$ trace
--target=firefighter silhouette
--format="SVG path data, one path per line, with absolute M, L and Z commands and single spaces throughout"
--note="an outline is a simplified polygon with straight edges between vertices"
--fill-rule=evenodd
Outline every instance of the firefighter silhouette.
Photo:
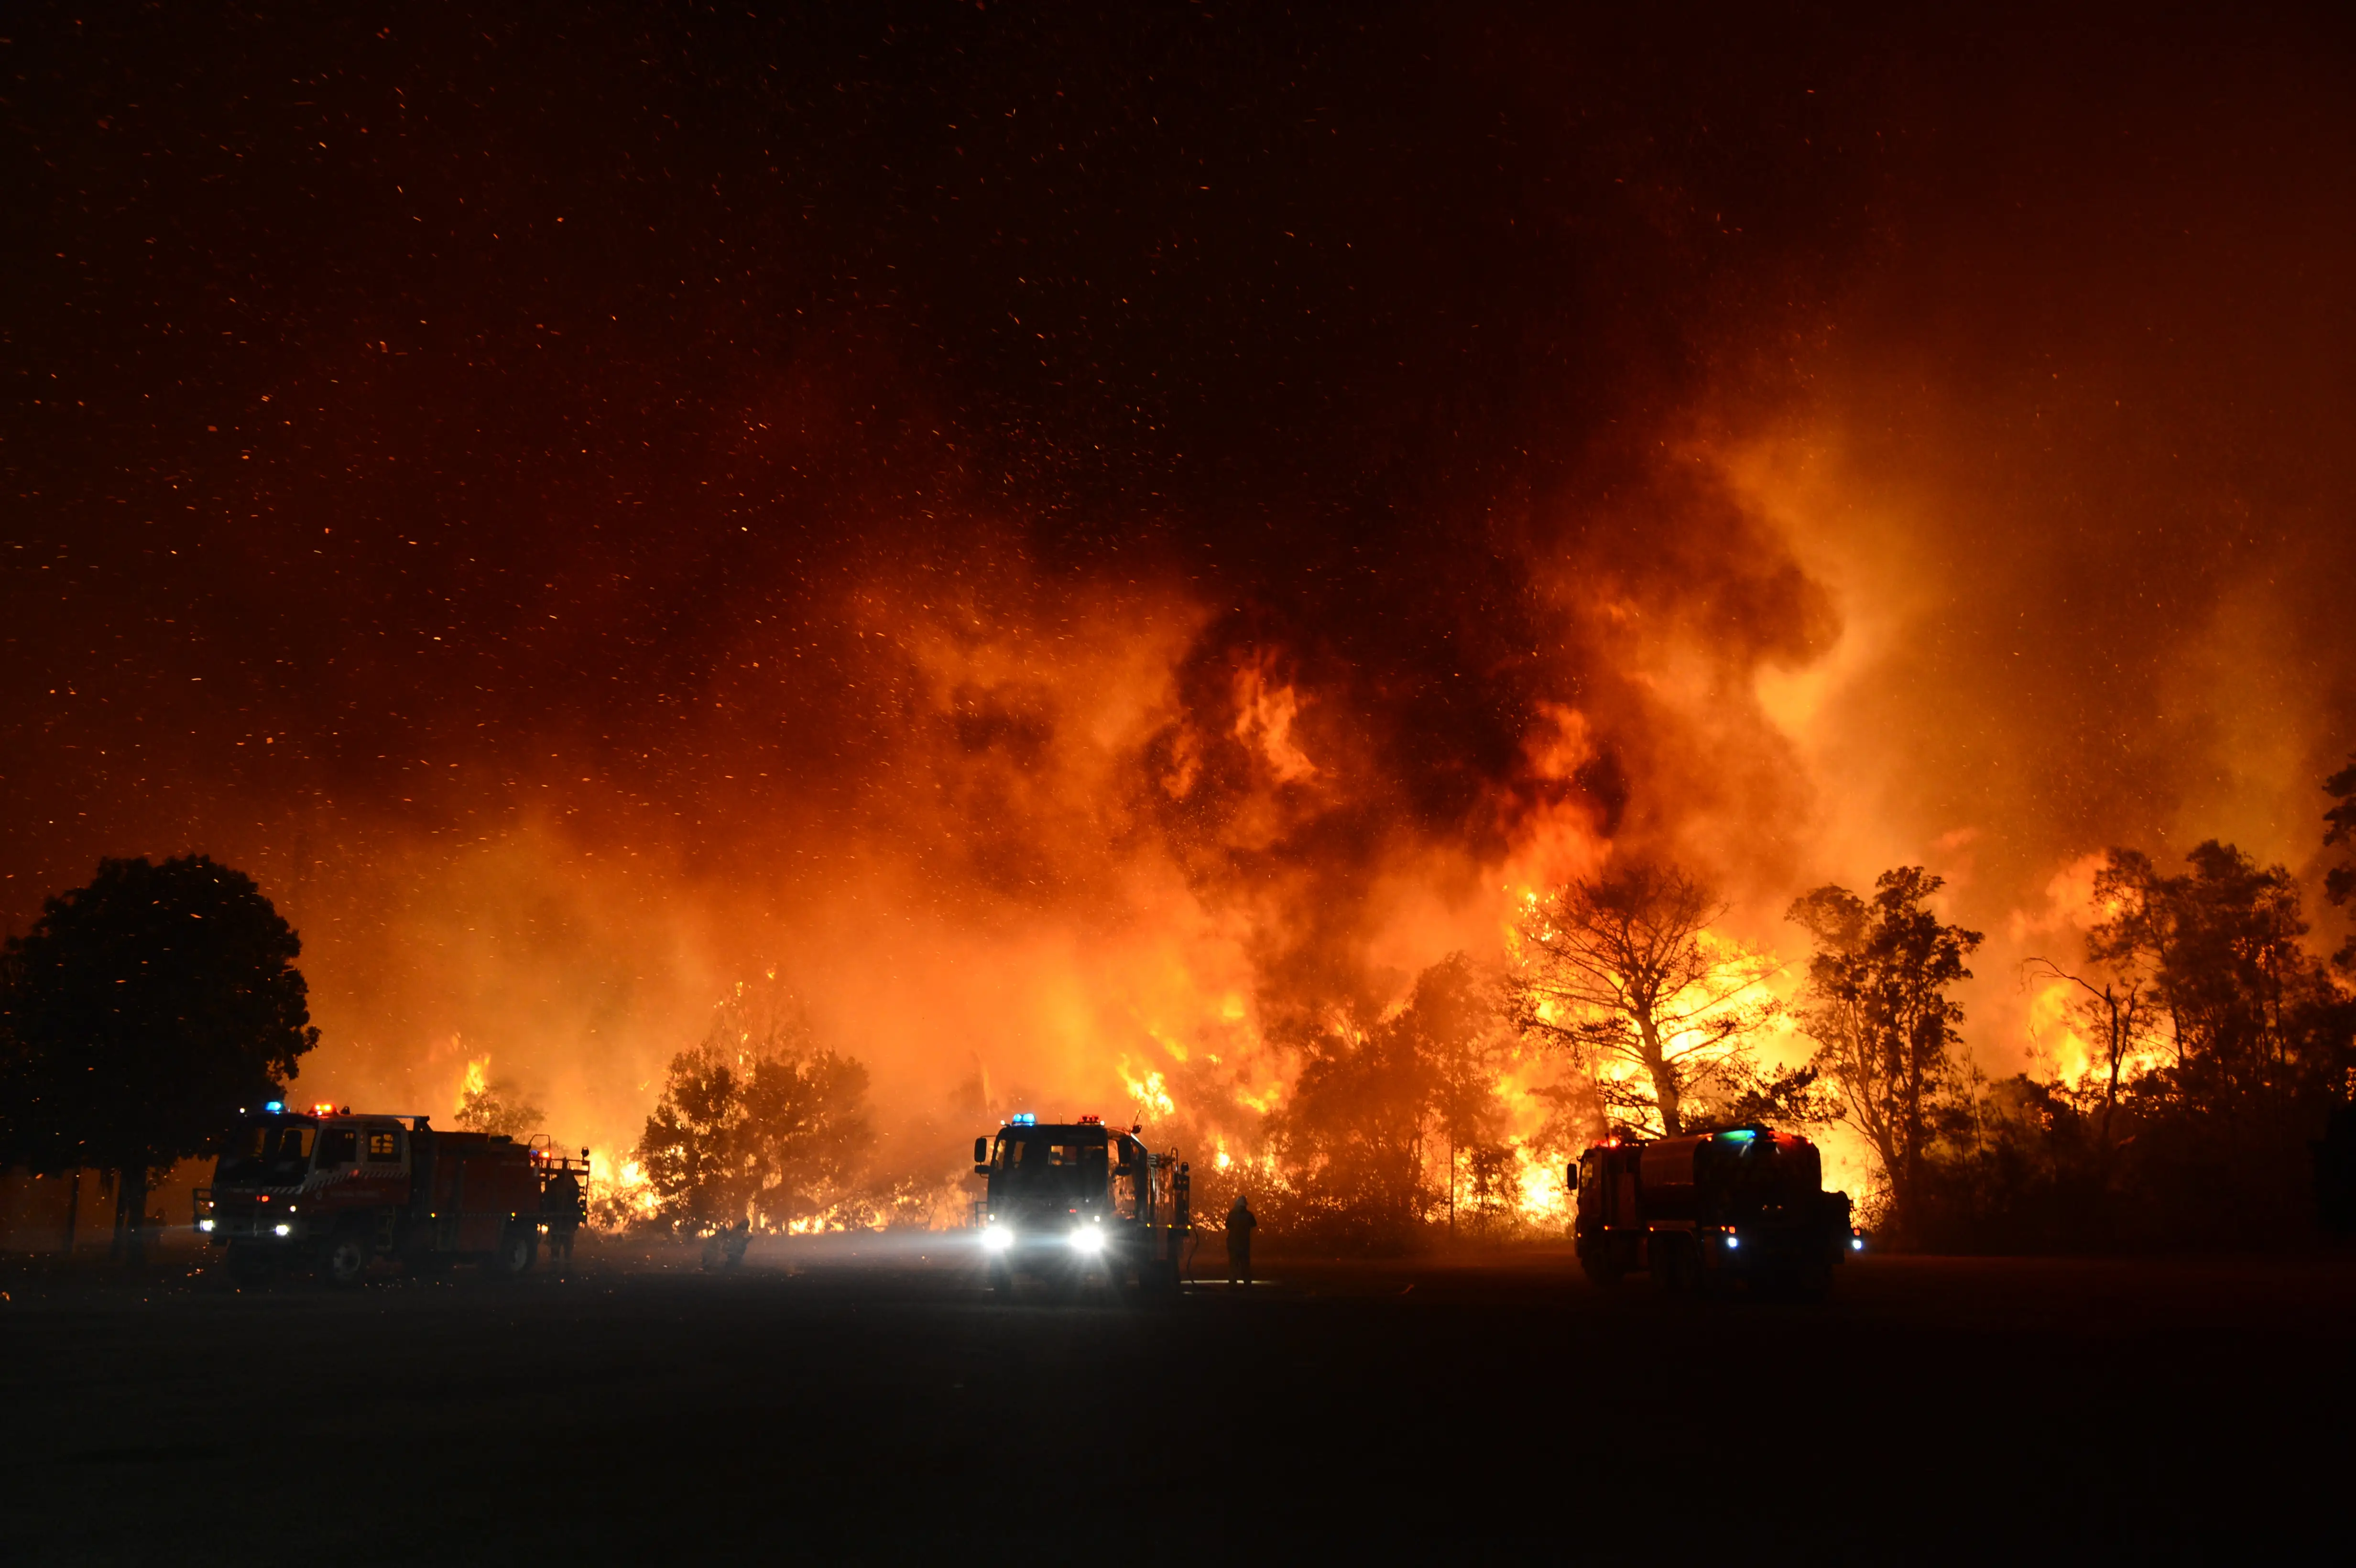
M 741 1264 L 749 1245 L 750 1234 L 750 1218 L 741 1218 L 732 1223 L 723 1225 L 706 1235 L 701 1264 L 706 1270 L 731 1270 Z
M 1251 1233 L 1258 1221 L 1249 1210 L 1245 1193 L 1239 1191 L 1226 1217 L 1226 1232 L 1229 1267 L 1228 1283 L 1249 1285 L 1252 1281 L 1251 1260 Z
M 548 1182 L 544 1189 L 543 1211 L 548 1217 L 548 1244 L 560 1278 L 568 1274 L 575 1232 L 585 1217 L 586 1206 L 581 1185 L 573 1171 L 561 1168 Z

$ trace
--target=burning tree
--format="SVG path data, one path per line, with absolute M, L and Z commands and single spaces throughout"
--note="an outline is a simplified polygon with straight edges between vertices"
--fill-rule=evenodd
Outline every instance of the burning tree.
M 1304 1061 L 1289 1103 L 1271 1118 L 1271 1140 L 1290 1188 L 1290 1226 L 1349 1244 L 1387 1250 L 1403 1244 L 1429 1213 L 1434 1195 L 1425 1169 L 1428 1139 L 1432 1132 L 1434 1077 L 1410 1029 L 1339 1017 L 1304 1046 Z
M 1759 1087 L 1750 1058 L 1751 1036 L 1774 1015 L 1777 1006 L 1761 988 L 1776 967 L 1772 960 L 1714 939 L 1708 928 L 1726 910 L 1707 886 L 1676 868 L 1640 861 L 1530 899 L 1516 922 L 1518 967 L 1512 988 L 1522 1029 L 1569 1049 L 1593 1078 L 1604 1110 L 1674 1137 L 1685 1130 L 1697 1096 L 1731 1101 Z
M 488 1134 L 521 1136 L 540 1129 L 545 1119 L 544 1110 L 511 1080 L 489 1077 L 489 1055 L 469 1061 L 453 1120 L 458 1127 Z
M 769 1001 L 742 984 L 720 1007 L 703 1041 L 673 1058 L 661 1097 L 647 1122 L 637 1156 L 657 1204 L 657 1217 L 675 1227 L 701 1231 L 744 1219 L 763 1230 L 782 1230 L 819 1219 L 853 1195 L 873 1140 L 866 1105 L 868 1077 L 862 1063 L 817 1046 L 806 1012 L 789 997 Z
M 1494 976 L 1482 974 L 1466 955 L 1458 952 L 1422 972 L 1396 1026 L 1410 1038 L 1429 1073 L 1434 1132 L 1446 1143 L 1446 1213 L 1451 1234 L 1457 1227 L 1460 1199 L 1468 1200 L 1473 1216 L 1486 1220 L 1505 1204 L 1517 1167 L 1513 1149 L 1503 1140 L 1509 1115 L 1497 1086 L 1514 1051 L 1506 1009 Z
M 1870 903 L 1839 886 L 1827 885 L 1795 900 L 1787 917 L 1809 931 L 1817 947 L 1809 966 L 1803 1026 L 1820 1046 L 1814 1065 L 1838 1094 L 1841 1117 L 1858 1129 L 1875 1153 L 1889 1185 L 1893 1220 L 1902 1232 L 1916 1223 L 1924 1169 L 1944 1101 L 1954 1088 L 1956 1032 L 1964 1010 L 1946 997 L 1947 987 L 1971 976 L 1964 961 L 1982 942 L 1981 933 L 1941 923 L 1926 905 L 1944 880 L 1911 866 L 1880 875 Z
M 2210 839 L 2190 852 L 2188 872 L 2168 877 L 2139 851 L 2112 849 L 2095 880 L 2095 898 L 2108 917 L 2087 933 L 2089 956 L 2117 968 L 2146 975 L 2168 1023 L 2175 1057 L 2169 1087 L 2195 1108 L 2230 1114 L 2250 1095 L 2287 1089 L 2331 1058 L 2308 1047 L 2312 1016 L 2337 999 L 2322 967 L 2302 944 L 2307 933 L 2297 882 L 2285 867 L 2261 868 L 2235 847 Z
M 2102 1045 L 2104 1081 L 2096 1133 L 2098 1149 L 2108 1151 L 2113 1120 L 2118 1106 L 2124 1072 L 2157 1038 L 2150 975 L 2134 961 L 2113 961 L 2090 976 L 2073 972 L 2045 957 L 2031 957 L 2028 965 L 2053 979 L 2076 987 L 2083 995 L 2074 997 L 2070 1010 L 2079 1027 Z
M 1282 1108 L 1268 1119 L 1270 1147 L 1280 1183 L 1268 1217 L 1283 1227 L 1332 1243 L 1385 1251 L 1401 1247 L 1444 1215 L 1452 1234 L 1462 1216 L 1487 1230 L 1515 1218 L 1526 1152 L 1505 1136 L 1513 1119 L 1504 1086 L 1517 1049 L 1511 1017 L 1496 976 L 1459 952 L 1423 970 L 1402 1003 L 1370 1021 L 1359 1014 L 1337 1014 L 1299 1041 L 1303 1065 Z M 1215 1179 L 1204 1188 L 1224 1200 L 1231 1182 Z

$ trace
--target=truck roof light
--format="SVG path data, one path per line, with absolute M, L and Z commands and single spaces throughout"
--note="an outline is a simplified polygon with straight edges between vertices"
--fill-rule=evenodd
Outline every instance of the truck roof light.
M 1076 1118 L 1077 1125 L 1101 1125 L 1102 1119 L 1101 1115 L 1090 1114 L 1083 1114 Z
M 283 1113 L 284 1106 L 283 1101 L 272 1100 L 264 1103 L 263 1110 L 267 1113 L 274 1114 Z
M 1722 1140 L 1741 1143 L 1751 1142 L 1756 1135 L 1748 1128 L 1726 1131 L 1719 1135 Z
M 1010 1119 L 1009 1125 L 1019 1126 L 1032 1126 L 1037 1125 L 1035 1113 L 1024 1112 L 1014 1114 Z
M 331 1103 L 316 1103 L 311 1108 L 311 1114 L 316 1116 L 328 1116 L 336 1114 L 336 1109 Z

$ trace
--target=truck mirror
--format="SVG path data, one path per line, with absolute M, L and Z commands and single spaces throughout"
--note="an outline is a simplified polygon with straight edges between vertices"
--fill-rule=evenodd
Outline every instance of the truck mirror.
M 989 1158 L 988 1140 L 986 1136 L 977 1136 L 974 1142 L 974 1161 L 978 1166 L 985 1164 Z
M 1576 1191 L 1580 1185 L 1580 1172 L 1578 1164 L 1574 1160 L 1566 1167 L 1566 1183 L 1569 1189 Z

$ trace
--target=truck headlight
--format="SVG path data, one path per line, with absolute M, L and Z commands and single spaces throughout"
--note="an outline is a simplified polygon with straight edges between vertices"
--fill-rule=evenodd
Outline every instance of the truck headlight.
M 995 1252 L 1002 1252 L 1011 1246 L 1013 1239 L 1012 1232 L 1005 1226 L 993 1222 L 984 1228 L 981 1238 L 982 1243 L 986 1249 Z
M 1102 1252 L 1105 1243 L 1105 1236 L 1101 1225 L 1093 1223 L 1076 1228 L 1072 1233 L 1071 1239 L 1073 1246 L 1080 1252 L 1091 1253 Z
M 1738 1236 L 1730 1232 L 1724 1239 L 1724 1244 L 1729 1250 L 1738 1249 L 1740 1243 Z
M 202 1232 L 211 1232 L 215 1228 L 215 1221 L 209 1218 L 200 1220 L 197 1223 L 197 1229 Z
M 273 1234 L 282 1238 L 291 1236 L 292 1231 L 291 1225 L 284 1223 L 277 1223 L 273 1228 Z
M 1853 1251 L 1860 1252 L 1864 1250 L 1865 1242 L 1862 1236 L 1853 1236 L 1851 1240 L 1851 1246 Z

